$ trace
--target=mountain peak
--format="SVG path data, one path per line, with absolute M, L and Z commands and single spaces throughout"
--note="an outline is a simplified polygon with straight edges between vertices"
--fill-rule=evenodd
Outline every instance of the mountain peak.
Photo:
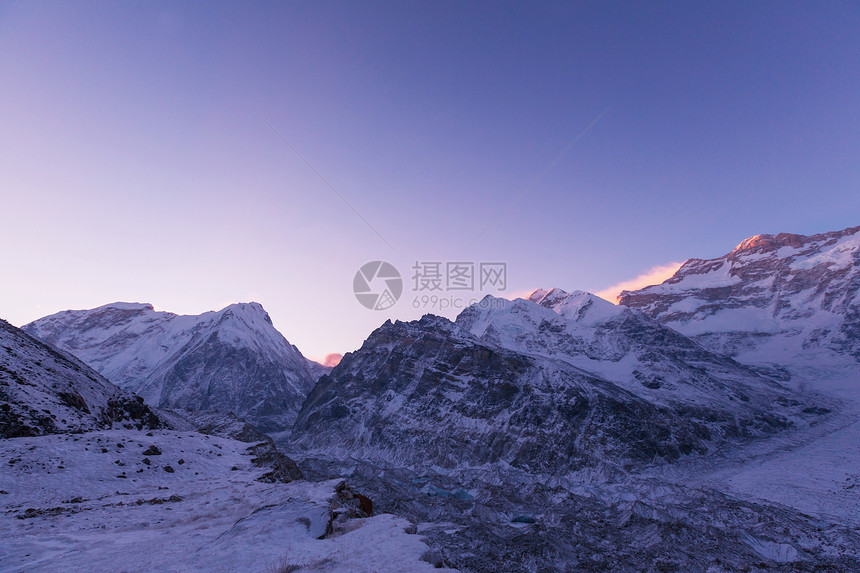
M 236 303 L 229 305 L 218 312 L 224 317 L 233 316 L 245 316 L 253 318 L 257 317 L 262 319 L 269 324 L 272 324 L 271 318 L 260 303 L 256 302 L 249 302 L 247 303 Z
M 799 249 L 816 242 L 823 247 L 831 242 L 860 233 L 860 226 L 856 227 L 851 227 L 838 231 L 834 231 L 810 235 L 802 235 L 790 233 L 781 233 L 777 235 L 765 234 L 760 234 L 747 238 L 735 247 L 726 257 L 739 254 L 768 252 L 777 250 L 783 247 L 788 247 Z
M 261 304 L 257 302 L 252 301 L 250 302 L 240 302 L 231 304 L 221 310 L 228 310 L 226 309 L 246 311 L 249 312 L 264 313 L 266 312 Z
M 528 300 L 547 307 L 556 304 L 569 296 L 569 293 L 559 288 L 554 287 L 549 289 L 537 289 L 529 295 Z M 574 291 L 578 293 L 582 291 Z
M 769 234 L 758 234 L 744 240 L 733 249 L 732 253 L 737 253 L 751 251 L 763 251 L 772 250 L 781 246 L 782 246 L 780 242 L 776 240 L 774 236 Z
M 552 288 L 548 290 L 538 289 L 528 296 L 528 300 L 551 310 L 564 317 L 580 321 L 587 318 L 589 322 L 598 321 L 616 316 L 623 309 L 589 292 L 576 290 L 569 293 L 559 288 Z
M 151 311 L 155 309 L 151 303 L 124 302 L 118 301 L 113 303 L 105 304 L 93 310 L 103 310 L 112 309 L 124 311 Z

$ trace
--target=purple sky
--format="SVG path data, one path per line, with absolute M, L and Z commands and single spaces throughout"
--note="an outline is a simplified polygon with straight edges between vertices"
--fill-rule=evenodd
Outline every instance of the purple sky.
M 91 307 L 118 300 L 146 302 L 178 313 L 198 313 L 239 301 L 259 300 L 288 339 L 311 357 L 350 350 L 386 318 L 411 319 L 432 308 L 414 308 L 409 275 L 413 261 L 506 261 L 510 293 L 551 286 L 598 291 L 669 262 L 721 255 L 749 235 L 786 231 L 806 234 L 860 225 L 860 4 L 853 2 L 663 3 L 282 3 L 84 3 L 0 2 L 0 192 L 2 196 L 0 315 L 18 325 L 62 309 Z M 389 311 L 366 311 L 352 296 L 352 279 L 359 265 L 378 258 L 393 262 L 406 277 L 404 297 Z M 264 122 L 271 124 L 369 223 L 373 231 Z

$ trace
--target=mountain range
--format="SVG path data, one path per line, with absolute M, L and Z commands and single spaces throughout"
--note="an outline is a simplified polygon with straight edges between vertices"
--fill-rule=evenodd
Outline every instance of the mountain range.
M 784 571 L 860 569 L 860 499 L 860 400 L 860 227 L 816 235 L 757 235 L 718 259 L 690 259 L 664 283 L 622 293 L 618 306 L 587 292 L 540 288 L 524 299 L 509 300 L 488 296 L 452 320 L 428 314 L 414 322 L 387 321 L 331 369 L 309 361 L 277 331 L 259 303 L 238 304 L 194 317 L 157 312 L 148 304 L 119 303 L 47 316 L 19 329 L 0 321 L 0 430 L 20 471 L 44 467 L 51 476 L 62 468 L 40 460 L 24 436 L 89 432 L 87 441 L 55 439 L 50 448 L 69 448 L 85 459 L 102 438 L 95 430 L 128 428 L 106 438 L 144 448 L 143 430 L 183 465 L 237 471 L 238 481 L 206 468 L 207 505 L 225 488 L 241 499 L 249 478 L 260 482 L 281 474 L 323 483 L 338 475 L 373 498 L 373 503 L 343 485 L 297 489 L 315 502 L 272 501 L 269 493 L 244 504 L 257 508 L 227 526 L 228 536 L 246 536 L 259 520 L 277 533 L 284 515 L 326 535 L 343 535 L 339 504 L 351 503 L 349 512 L 366 516 L 375 509 L 411 520 L 430 542 L 424 561 L 465 571 Z M 117 460 L 96 460 L 103 468 L 134 467 L 139 477 L 124 472 L 116 477 L 149 489 L 159 482 L 150 462 L 123 455 L 119 445 L 100 449 Z M 63 506 L 25 513 L 14 503 L 6 508 L 25 520 L 75 512 Z M 230 462 L 205 444 L 210 434 L 262 442 L 249 448 L 232 441 L 219 442 Z M 385 524 L 377 534 L 410 545 L 410 560 L 422 553 L 402 537 L 402 525 Z M 256 430 L 270 433 L 300 466 L 271 448 L 271 440 Z M 182 491 L 192 492 L 199 482 L 187 472 Z M 181 435 L 174 430 L 183 423 L 205 434 Z M 264 474 L 253 468 L 264 459 L 276 470 Z M 193 563 L 218 563 L 200 553 Z M 45 521 L 38 535 L 51 535 Z
M 623 467 L 672 460 L 691 453 L 705 454 L 727 440 L 772 434 L 820 411 L 814 400 L 796 395 L 775 381 L 724 356 L 712 353 L 640 312 L 614 305 L 587 293 L 556 290 L 535 292 L 529 300 L 508 301 L 489 298 L 463 311 L 455 322 L 429 315 L 416 322 L 388 322 L 371 334 L 358 351 L 347 354 L 328 376 L 322 377 L 303 404 L 294 429 L 292 445 L 406 466 L 434 464 L 443 468 L 499 462 L 538 473 L 564 474 L 588 467 Z

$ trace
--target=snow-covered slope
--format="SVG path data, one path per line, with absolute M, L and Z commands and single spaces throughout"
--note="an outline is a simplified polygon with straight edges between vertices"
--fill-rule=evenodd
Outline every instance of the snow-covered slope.
M 786 414 L 799 415 L 802 405 L 787 399 L 789 393 L 760 379 L 761 387 L 741 386 L 739 390 L 723 384 L 724 395 L 718 397 L 721 381 L 699 373 L 689 387 L 701 384 L 711 398 L 678 405 L 644 398 L 594 373 L 579 368 L 563 357 L 513 351 L 473 335 L 466 329 L 443 318 L 428 315 L 416 322 L 384 324 L 315 386 L 298 415 L 293 443 L 310 451 L 328 450 L 333 455 L 380 460 L 405 466 L 421 464 L 455 467 L 495 463 L 556 475 L 589 467 L 625 467 L 670 459 L 694 452 L 704 452 L 727 439 L 766 434 L 789 426 Z M 742 369 L 725 359 L 716 366 L 739 376 Z M 527 312 L 558 314 L 529 301 Z M 667 386 L 679 386 L 683 381 L 678 377 L 666 381 Z M 767 401 L 784 401 L 784 406 Z
M 137 572 L 242 571 L 262 573 L 292 571 L 414 572 L 435 571 L 431 565 L 419 559 L 429 549 L 408 521 L 384 514 L 366 517 L 358 498 L 343 480 L 313 482 L 270 483 L 254 461 L 254 450 L 246 443 L 190 432 L 158 431 L 147 433 L 126 430 L 92 432 L 78 436 L 64 435 L 0 440 L 0 560 L 0 572 Z
M 0 438 L 67 432 L 79 432 L 110 427 L 114 425 L 141 428 L 155 428 L 163 425 L 163 421 L 136 397 L 119 389 L 80 361 L 34 338 L 0 319 Z
M 800 380 L 833 378 L 835 371 L 856 371 L 860 355 L 860 227 L 808 236 L 788 234 L 754 236 L 744 241 L 728 254 L 711 260 L 690 259 L 669 279 L 661 284 L 622 294 L 620 304 L 640 310 L 716 351 L 732 355 L 742 362 L 787 367 Z
M 686 337 L 637 311 L 614 305 L 592 294 L 578 291 L 569 294 L 560 289 L 537 290 L 526 300 L 487 299 L 464 310 L 457 318 L 456 323 L 483 341 L 531 356 L 558 359 L 603 378 L 651 403 L 663 406 L 701 408 L 746 417 L 772 411 L 775 404 L 787 405 L 798 398 L 774 381 L 724 356 L 710 352 Z
M 274 327 L 268 315 L 258 303 L 242 303 L 199 315 L 180 315 L 155 311 L 150 304 L 115 303 L 89 310 L 65 311 L 38 320 L 22 327 L 28 332 L 80 358 L 114 383 L 143 397 L 147 403 L 161 407 L 232 412 L 249 420 L 265 431 L 281 431 L 291 424 L 302 401 L 315 382 L 307 361 Z

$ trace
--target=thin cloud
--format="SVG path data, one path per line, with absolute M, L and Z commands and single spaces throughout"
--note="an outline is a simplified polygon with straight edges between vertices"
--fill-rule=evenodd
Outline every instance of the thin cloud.
M 618 283 L 595 293 L 598 296 L 616 304 L 621 292 L 625 290 L 637 290 L 647 286 L 659 284 L 672 276 L 681 266 L 683 262 L 672 262 L 655 266 L 635 277 Z

